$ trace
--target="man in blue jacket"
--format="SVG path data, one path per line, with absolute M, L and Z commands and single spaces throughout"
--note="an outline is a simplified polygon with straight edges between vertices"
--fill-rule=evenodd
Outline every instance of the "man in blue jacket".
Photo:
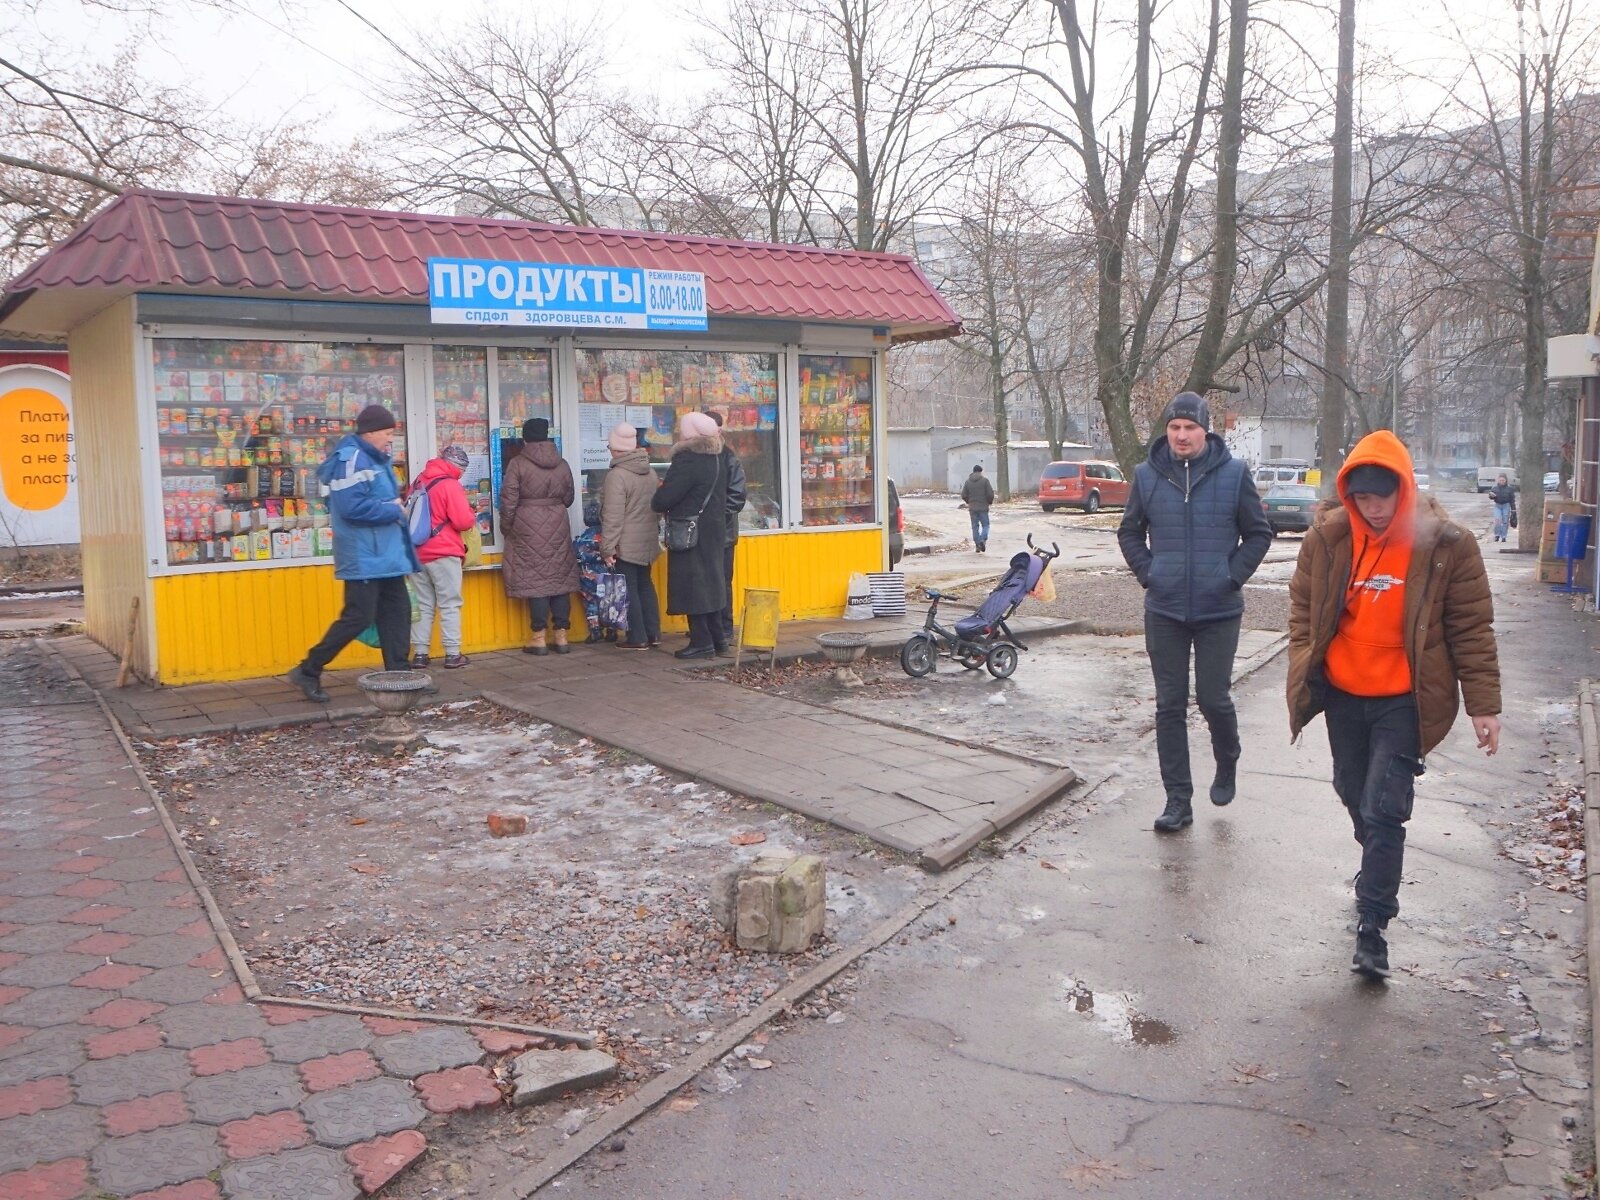
M 1192 824 L 1192 784 L 1187 736 L 1190 659 L 1193 650 L 1196 700 L 1209 725 L 1216 768 L 1209 799 L 1222 806 L 1234 799 L 1240 745 L 1236 715 L 1231 696 L 1231 676 L 1244 607 L 1241 589 L 1260 564 L 1274 537 L 1245 464 L 1232 458 L 1222 439 L 1209 431 L 1209 405 L 1198 393 L 1182 392 L 1167 406 L 1145 463 L 1138 465 L 1117 538 L 1124 558 L 1145 590 L 1145 638 L 1157 694 L 1156 726 L 1158 754 L 1167 803 L 1153 828 L 1170 833 Z
M 330 698 L 320 683 L 321 672 L 332 659 L 370 625 L 376 622 L 386 670 L 406 670 L 411 610 L 405 577 L 421 569 L 406 524 L 406 515 L 391 462 L 397 421 L 391 411 L 375 403 L 364 408 L 356 420 L 356 433 L 346 435 L 319 468 L 318 477 L 328 501 L 333 532 L 335 578 L 344 582 L 344 605 L 337 619 L 288 676 L 309 700 L 325 704 Z

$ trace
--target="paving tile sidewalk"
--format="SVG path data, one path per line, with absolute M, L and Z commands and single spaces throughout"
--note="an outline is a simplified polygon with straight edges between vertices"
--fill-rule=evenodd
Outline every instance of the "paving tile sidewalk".
M 0 644 L 0 928 L 0 1196 L 12 1200 L 69 1200 L 110 1195 L 148 1200 L 349 1200 L 376 1189 L 425 1151 L 421 1126 L 429 1115 L 501 1102 L 487 1061 L 531 1041 L 501 1032 L 251 1002 L 245 998 L 178 855 L 93 694 L 36 640 Z

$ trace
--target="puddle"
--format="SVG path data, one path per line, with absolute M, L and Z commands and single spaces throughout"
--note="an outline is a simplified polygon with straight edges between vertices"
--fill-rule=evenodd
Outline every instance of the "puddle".
M 1095 993 L 1084 981 L 1068 979 L 1064 981 L 1064 999 L 1071 1004 L 1075 1012 L 1091 1019 L 1117 1042 L 1142 1046 L 1168 1045 L 1177 1041 L 1177 1033 L 1169 1024 L 1139 1012 L 1134 1006 L 1136 997 L 1127 993 Z

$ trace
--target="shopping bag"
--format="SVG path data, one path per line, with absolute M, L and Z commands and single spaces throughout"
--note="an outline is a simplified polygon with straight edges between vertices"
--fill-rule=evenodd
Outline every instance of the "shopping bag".
M 478 525 L 476 521 L 461 535 L 465 548 L 465 555 L 463 565 L 464 569 L 473 569 L 481 566 L 483 561 L 483 545 L 482 534 Z
M 597 600 L 599 625 L 603 628 L 613 628 L 622 634 L 628 631 L 628 605 L 629 601 L 626 577 L 622 572 L 602 572 L 597 579 Z
M 1518 513 L 1516 508 L 1512 507 L 1509 514 L 1509 519 L 1508 523 L 1510 528 L 1514 529 L 1518 528 Z
M 874 616 L 870 582 L 864 573 L 856 572 L 851 574 L 847 588 L 847 597 L 843 617 L 849 620 L 870 619 Z
M 1050 565 L 1047 564 L 1035 584 L 1028 593 L 1031 598 L 1044 602 L 1050 602 L 1057 599 L 1057 594 Z
M 363 644 L 375 649 L 381 649 L 381 642 L 376 623 L 372 623 L 357 635 L 357 640 Z

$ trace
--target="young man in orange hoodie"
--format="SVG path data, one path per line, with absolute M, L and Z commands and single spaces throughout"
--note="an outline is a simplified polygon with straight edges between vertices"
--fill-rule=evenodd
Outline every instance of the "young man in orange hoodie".
M 1449 518 L 1433 496 L 1417 492 L 1409 453 L 1394 434 L 1384 429 L 1362 439 L 1352 451 L 1336 482 L 1341 505 L 1323 511 L 1306 537 L 1291 581 L 1290 650 L 1287 695 L 1293 738 L 1319 710 L 1326 716 L 1336 794 L 1348 810 L 1363 857 L 1356 881 L 1358 928 L 1352 969 L 1375 981 L 1389 974 L 1384 930 L 1398 911 L 1406 822 L 1412 814 L 1414 778 L 1423 773 L 1425 756 L 1449 733 L 1463 695 L 1479 747 L 1493 756 L 1499 743 L 1500 687 L 1490 591 L 1477 541 L 1471 532 Z

